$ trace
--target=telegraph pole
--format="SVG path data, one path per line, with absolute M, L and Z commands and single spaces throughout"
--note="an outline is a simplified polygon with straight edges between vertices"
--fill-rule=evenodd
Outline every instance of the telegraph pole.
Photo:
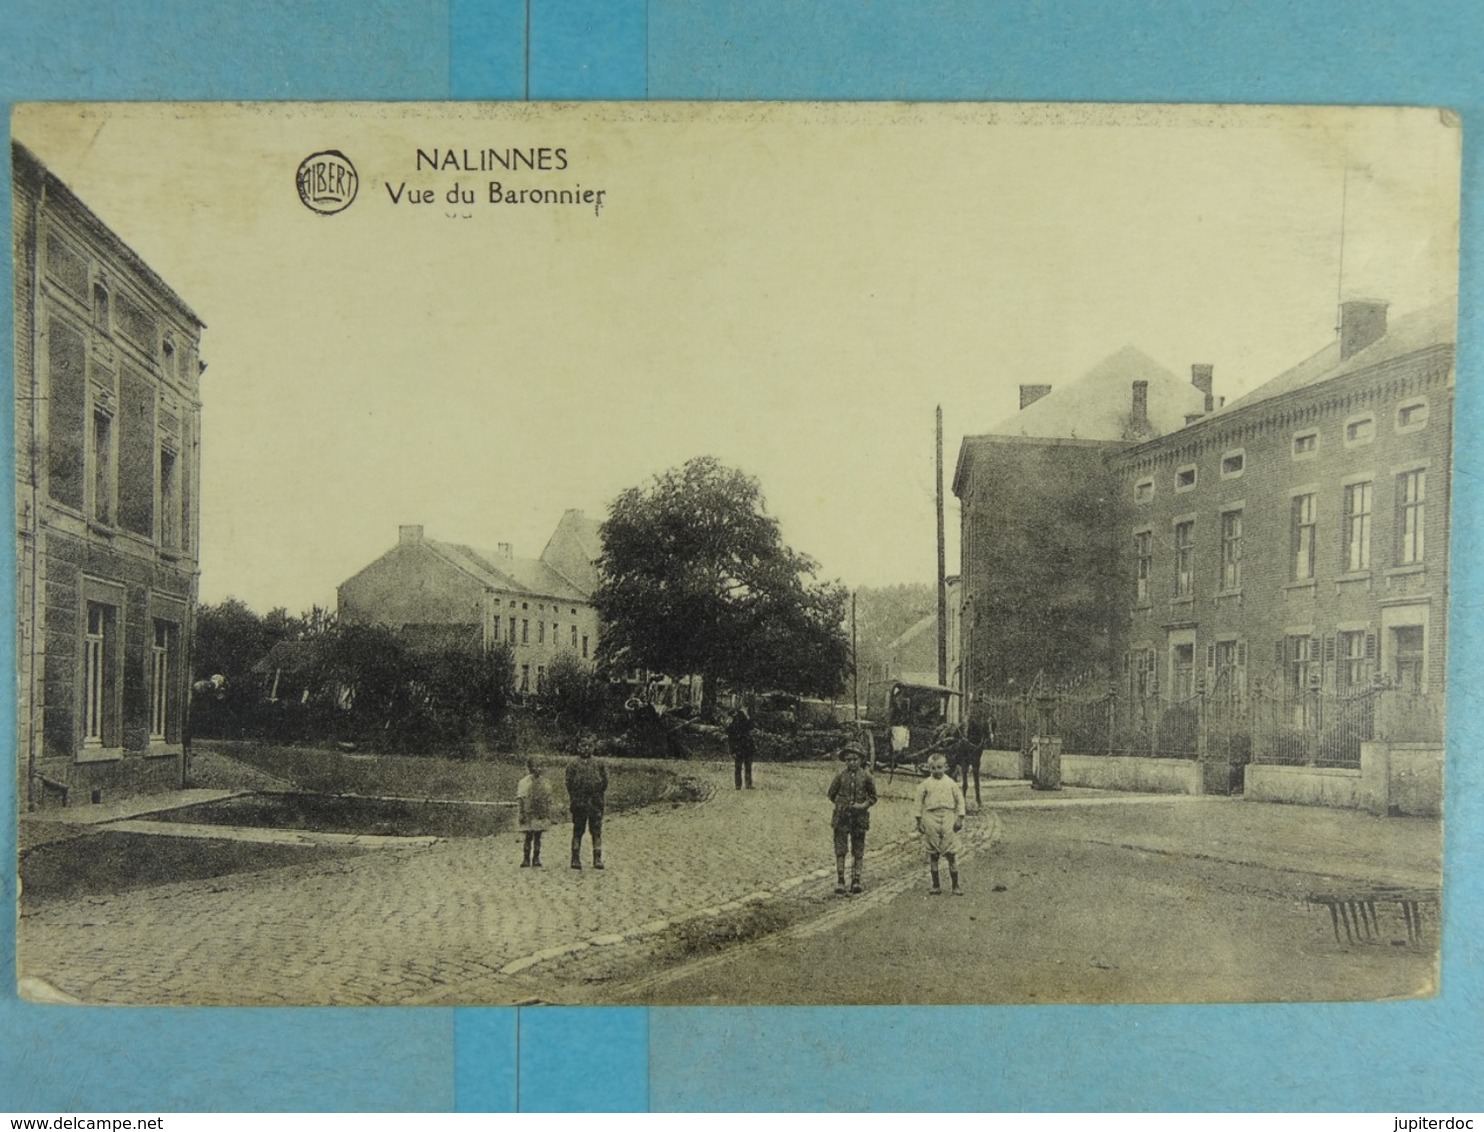
M 856 593 L 853 589 L 851 596 L 851 651 L 852 673 L 853 719 L 857 722 L 860 717 L 859 696 L 858 647 L 856 609 Z
M 944 496 L 943 483 L 943 437 L 941 404 L 936 409 L 936 507 L 937 529 L 937 643 L 938 684 L 946 687 L 947 679 L 947 607 Z

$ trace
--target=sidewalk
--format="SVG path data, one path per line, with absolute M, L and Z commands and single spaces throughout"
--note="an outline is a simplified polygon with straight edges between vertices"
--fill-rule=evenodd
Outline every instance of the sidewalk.
M 835 768 L 827 764 L 759 765 L 754 791 L 734 791 L 730 763 L 688 762 L 673 769 L 700 779 L 712 794 L 707 802 L 655 806 L 610 816 L 605 827 L 605 871 L 568 869 L 568 827 L 558 824 L 546 835 L 544 869 L 520 869 L 520 835 L 405 844 L 396 838 L 346 857 L 52 904 L 22 918 L 16 941 L 21 974 L 83 1001 L 105 1003 L 335 1004 L 502 1003 L 528 996 L 531 977 L 546 960 L 660 931 L 671 922 L 734 909 L 772 894 L 833 888 L 830 807 L 824 793 Z M 970 821 L 969 834 L 983 842 L 992 826 L 1045 825 L 1045 833 L 1198 858 L 1245 861 L 1388 883 L 1436 882 L 1440 823 L 1220 799 L 1127 795 L 1080 789 L 1040 795 L 1022 783 L 985 783 L 985 816 Z M 867 891 L 922 865 L 909 804 L 918 779 L 880 777 L 865 877 Z

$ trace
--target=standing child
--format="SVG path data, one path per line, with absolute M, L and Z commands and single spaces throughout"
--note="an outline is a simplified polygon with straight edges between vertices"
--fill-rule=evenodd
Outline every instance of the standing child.
M 939 866 L 940 855 L 948 860 L 952 895 L 963 896 L 957 867 L 958 833 L 963 829 L 966 812 L 965 796 L 955 780 L 946 776 L 947 760 L 942 754 L 933 754 L 928 761 L 929 776 L 919 787 L 917 792 L 916 821 L 918 830 L 924 834 L 928 847 L 931 881 L 930 895 L 941 894 Z
M 517 799 L 519 810 L 519 825 L 524 834 L 523 854 L 521 867 L 542 867 L 541 854 L 541 837 L 549 823 L 551 807 L 551 793 L 540 768 L 533 759 L 528 759 L 526 764 L 528 773 L 520 779 L 517 789 Z
M 846 894 L 845 859 L 848 848 L 852 858 L 850 893 L 855 894 L 862 892 L 861 878 L 866 837 L 869 826 L 869 810 L 877 801 L 877 792 L 873 778 L 863 766 L 863 751 L 852 742 L 841 752 L 847 765 L 833 778 L 827 795 L 834 804 L 832 819 L 834 850 L 837 869 L 836 894 Z

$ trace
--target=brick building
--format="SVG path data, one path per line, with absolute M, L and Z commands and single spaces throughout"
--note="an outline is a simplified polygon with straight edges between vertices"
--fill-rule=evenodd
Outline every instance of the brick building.
M 426 537 L 420 525 L 401 526 L 398 544 L 337 588 L 338 617 L 343 624 L 384 624 L 415 640 L 461 640 L 485 649 L 505 643 L 514 653 L 517 691 L 539 692 L 552 661 L 564 655 L 591 662 L 598 644 L 598 618 L 590 598 L 597 584 L 598 524 L 574 509 L 566 512 L 538 559 L 516 557 L 507 542 L 490 552 Z
M 31 806 L 62 800 L 72 790 L 136 791 L 180 784 L 185 705 L 198 578 L 200 319 L 158 275 L 24 147 L 12 146 L 14 264 L 19 786 Z
M 1134 348 L 1126 347 L 1067 385 L 1022 384 L 1020 410 L 988 433 L 963 438 L 952 487 L 961 504 L 961 623 L 955 644 L 955 683 L 974 695 L 998 693 L 1012 685 L 1024 687 L 1040 673 L 1059 681 L 1109 669 L 1114 655 L 1121 581 L 1117 524 L 1109 520 L 1120 504 L 1108 460 L 1131 446 L 1181 428 L 1189 417 L 1212 408 L 1211 366 L 1194 366 L 1192 382 L 1184 381 Z
M 1119 451 L 1109 463 L 1117 484 L 1121 588 L 1116 606 L 1127 693 L 1181 701 L 1202 687 L 1236 698 L 1258 690 L 1302 706 L 1311 693 L 1345 695 L 1380 682 L 1424 694 L 1442 691 L 1445 660 L 1455 314 L 1451 300 L 1388 324 L 1384 302 L 1344 302 L 1336 341 L 1246 396 L 1171 434 Z

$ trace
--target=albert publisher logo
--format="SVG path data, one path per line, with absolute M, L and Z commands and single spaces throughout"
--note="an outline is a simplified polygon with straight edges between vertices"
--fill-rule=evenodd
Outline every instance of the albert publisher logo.
M 347 157 L 338 151 L 330 150 L 309 155 L 298 167 L 296 181 L 299 197 L 306 207 L 319 214 L 330 215 L 343 211 L 353 202 L 357 194 L 359 179 L 355 167 Z

